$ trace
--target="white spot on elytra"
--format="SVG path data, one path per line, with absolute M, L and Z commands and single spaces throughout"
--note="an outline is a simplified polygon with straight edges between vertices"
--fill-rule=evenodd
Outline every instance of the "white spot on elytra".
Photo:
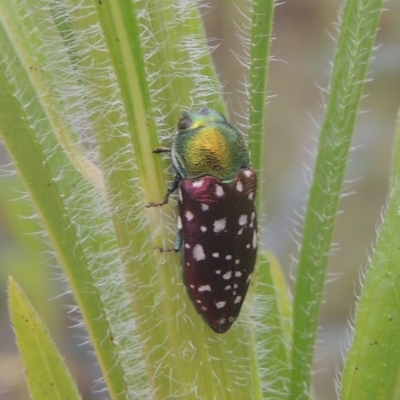
M 232 271 L 229 271 L 227 272 L 223 275 L 222 276 L 223 279 L 228 280 L 232 277 Z
M 248 196 L 248 198 L 251 202 L 254 198 L 254 192 L 250 192 Z
M 255 216 L 255 212 L 252 212 L 251 217 L 251 222 L 249 226 L 250 227 L 252 228 L 254 223 Z
M 191 286 L 189 287 L 193 289 L 195 286 L 193 285 L 189 285 Z
M 199 293 L 200 292 L 210 291 L 211 293 L 211 287 L 208 285 L 202 285 L 204 286 L 199 286 L 198 289 Z
M 186 211 L 185 216 L 188 221 L 191 221 L 194 217 L 193 213 L 189 211 Z
M 251 281 L 252 275 L 253 274 L 249 274 L 247 278 L 246 283 L 249 283 Z
M 228 255 L 224 258 L 227 260 L 231 260 L 232 259 L 232 255 Z
M 218 258 L 219 257 L 219 253 L 218 252 L 214 252 L 213 254 L 212 252 L 212 256 L 215 258 Z
M 228 321 L 229 319 L 229 322 L 231 322 L 235 321 L 235 317 L 229 317 Z
M 234 284 L 234 289 L 237 289 L 238 288 L 238 284 Z
M 257 244 L 258 240 L 257 233 L 255 230 L 253 236 L 253 241 L 252 246 L 253 244 L 253 249 L 256 249 L 257 248 Z
M 201 204 L 201 208 L 203 212 L 209 209 L 209 205 L 202 203 Z
M 235 277 L 239 277 L 242 276 L 242 272 L 240 271 L 235 271 Z
M 200 308 L 204 311 L 208 310 L 207 309 L 207 307 L 203 306 Z
M 207 230 L 208 229 L 204 226 L 201 226 L 200 229 L 202 232 L 206 232 Z
M 240 192 L 244 191 L 243 190 L 243 185 L 241 181 L 238 181 L 236 184 L 236 190 Z
M 226 323 L 226 318 L 222 318 L 218 320 L 218 324 L 222 325 Z
M 221 270 L 215 270 L 215 273 L 219 275 L 220 273 L 221 275 Z
M 235 261 L 235 265 L 238 265 L 240 263 L 240 259 L 236 259 Z
M 183 200 L 183 197 L 181 189 L 179 189 L 178 192 L 178 197 L 180 202 L 184 201 Z
M 251 170 L 247 169 L 248 170 L 244 170 L 243 172 L 245 176 L 249 178 L 252 174 L 253 174 Z
M 225 194 L 222 186 L 218 185 L 215 185 L 215 193 L 217 197 L 221 197 Z
M 195 301 L 199 304 L 201 304 L 201 300 L 199 299 L 198 299 Z
M 218 301 L 220 302 L 216 302 L 215 304 L 218 309 L 219 309 L 223 308 L 226 304 L 226 301 Z
M 235 304 L 241 303 L 240 302 L 242 298 L 241 296 L 237 296 L 234 301 L 234 305 Z
M 185 246 L 185 248 L 189 249 L 190 248 L 190 244 L 186 243 Z
M 248 220 L 248 216 L 244 214 L 239 217 L 239 221 L 238 221 L 240 226 L 242 226 L 246 225 Z
M 198 244 L 194 246 L 193 251 L 193 257 L 196 261 L 200 261 L 206 259 L 203 247 L 199 244 Z
M 237 234 L 238 235 L 242 235 L 243 231 L 243 228 L 240 228 Z
M 180 216 L 178 216 L 177 227 L 180 231 L 182 228 L 182 222 Z
M 199 188 L 203 185 L 204 181 L 204 179 L 200 179 L 202 180 L 194 181 L 192 184 L 193 187 Z
M 226 218 L 222 218 L 222 219 L 214 221 L 214 232 L 217 233 L 218 233 L 224 230 L 226 226 Z
M 226 290 L 230 290 L 232 288 L 231 285 L 227 285 L 224 289 L 226 292 Z
M 249 244 L 248 244 L 246 245 L 246 249 L 248 249 L 252 246 Z

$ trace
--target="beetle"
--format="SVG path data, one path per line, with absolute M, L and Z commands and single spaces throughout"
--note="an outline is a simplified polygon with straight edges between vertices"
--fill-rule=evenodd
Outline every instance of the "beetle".
M 217 111 L 208 108 L 204 108 L 199 111 L 185 111 L 178 123 L 177 134 L 173 140 L 171 149 L 167 148 L 155 149 L 154 153 L 170 152 L 175 179 L 170 186 L 162 203 L 150 203 L 149 206 L 159 206 L 167 203 L 171 193 L 178 190 L 178 233 L 174 251 L 181 251 L 181 261 L 183 281 L 194 307 L 214 332 L 221 333 L 228 331 L 239 314 L 250 283 L 256 259 L 258 240 L 255 201 L 257 182 L 256 172 L 250 163 L 248 149 L 242 136 L 236 128 L 229 124 L 224 115 Z

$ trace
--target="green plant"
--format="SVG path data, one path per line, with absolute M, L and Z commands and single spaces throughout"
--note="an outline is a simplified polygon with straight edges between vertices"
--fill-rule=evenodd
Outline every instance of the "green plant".
M 4 1 L 0 1 L 1 68 L 0 73 L 0 133 L 36 207 L 77 302 L 99 362 L 111 398 L 163 398 L 307 399 L 311 397 L 311 372 L 321 298 L 339 200 L 353 132 L 383 0 L 348 0 L 345 5 L 333 68 L 331 86 L 305 219 L 295 294 L 292 307 L 280 269 L 272 257 L 260 252 L 257 275 L 245 310 L 234 329 L 219 337 L 208 329 L 194 312 L 181 283 L 178 256 L 154 251 L 155 246 L 168 247 L 173 239 L 173 206 L 146 209 L 146 204 L 162 199 L 166 190 L 165 170 L 167 161 L 151 155 L 161 140 L 167 142 L 183 108 L 206 106 L 225 111 L 195 2 L 119 1 Z M 344 399 L 396 398 L 399 348 L 395 340 L 398 312 L 391 307 L 390 318 L 381 311 L 396 302 L 396 242 L 398 174 L 397 157 L 392 182 L 392 198 L 356 316 L 355 339 L 344 370 L 342 395 Z M 10 304 L 17 340 L 26 367 L 31 396 L 36 399 L 80 398 L 61 361 L 38 320 L 14 280 L 10 280 Z M 252 160 L 261 180 L 265 94 L 274 1 L 258 0 L 251 4 L 248 137 Z M 370 371 L 377 353 L 382 357 L 381 367 Z M 383 304 L 379 310 L 368 305 L 375 297 Z M 381 318 L 379 333 L 373 322 Z M 263 201 L 258 195 L 258 210 Z

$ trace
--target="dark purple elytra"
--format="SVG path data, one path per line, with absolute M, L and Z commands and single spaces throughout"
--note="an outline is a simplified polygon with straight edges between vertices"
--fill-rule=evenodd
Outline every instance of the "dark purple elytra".
M 212 176 L 206 176 L 196 179 L 183 179 L 179 181 L 178 192 L 178 203 L 179 211 L 178 228 L 182 233 L 182 259 L 183 277 L 189 296 L 198 312 L 212 329 L 217 333 L 225 333 L 238 317 L 250 283 L 256 259 L 258 242 L 255 204 L 256 184 L 256 175 L 252 166 L 239 171 L 232 184 L 228 184 Z
M 170 152 L 176 179 L 170 186 L 162 203 L 150 203 L 149 206 L 159 206 L 167 203 L 170 194 L 178 188 L 178 205 L 179 211 L 178 236 L 174 251 L 181 251 L 181 261 L 184 283 L 196 310 L 215 333 L 223 333 L 229 330 L 239 314 L 249 286 L 256 259 L 258 241 L 255 202 L 257 180 L 255 171 L 250 164 L 247 146 L 242 136 L 237 129 L 232 126 L 220 112 L 205 107 L 199 111 L 186 111 L 178 122 L 177 133 L 173 140 L 171 148 L 159 148 L 154 153 Z

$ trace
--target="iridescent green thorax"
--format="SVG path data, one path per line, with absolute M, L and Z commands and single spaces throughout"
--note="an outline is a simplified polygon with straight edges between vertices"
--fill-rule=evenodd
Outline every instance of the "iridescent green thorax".
M 182 178 L 187 179 L 197 178 L 204 175 L 209 175 L 214 176 L 223 181 L 229 181 L 234 179 L 240 169 L 245 168 L 249 166 L 249 157 L 243 137 L 233 126 L 229 124 L 224 116 L 217 111 L 205 108 L 198 112 L 190 111 L 184 113 L 178 124 L 178 133 L 173 142 L 172 149 L 173 164 L 176 171 Z

